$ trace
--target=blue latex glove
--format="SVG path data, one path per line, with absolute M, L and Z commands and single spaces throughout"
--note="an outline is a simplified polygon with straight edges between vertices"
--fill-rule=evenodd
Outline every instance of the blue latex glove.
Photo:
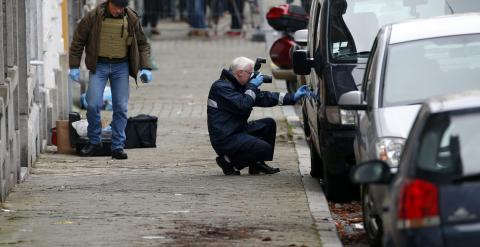
M 140 78 L 143 83 L 148 83 L 153 79 L 151 71 L 147 69 L 142 69 L 139 74 Z
M 294 95 L 294 101 L 296 102 L 306 95 L 311 93 L 311 92 L 308 87 L 307 85 L 304 85 L 297 89 L 297 90 Z
M 74 81 L 80 81 L 80 70 L 77 68 L 74 68 L 70 69 L 69 73 L 69 77 Z
M 263 82 L 263 75 L 260 73 L 259 72 L 256 76 L 250 79 L 250 83 L 256 86 L 257 87 L 259 87 Z

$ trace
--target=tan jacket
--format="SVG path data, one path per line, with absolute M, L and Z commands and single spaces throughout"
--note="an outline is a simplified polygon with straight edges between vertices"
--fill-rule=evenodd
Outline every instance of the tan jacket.
M 100 44 L 100 34 L 102 22 L 105 14 L 106 7 L 106 3 L 102 3 L 92 10 L 81 20 L 76 29 L 71 44 L 69 54 L 69 64 L 70 68 L 78 68 L 80 65 L 84 47 L 86 55 L 85 61 L 87 68 L 91 71 L 95 73 Z M 149 44 L 141 26 L 140 20 L 136 12 L 127 7 L 126 7 L 128 22 L 128 35 L 133 38 L 130 47 L 128 48 L 129 66 L 129 73 L 135 80 L 140 69 L 151 69 L 150 58 L 150 44 Z

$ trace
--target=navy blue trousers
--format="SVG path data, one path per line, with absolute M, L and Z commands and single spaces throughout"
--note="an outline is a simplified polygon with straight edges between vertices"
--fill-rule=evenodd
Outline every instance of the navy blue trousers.
M 257 120 L 249 122 L 246 133 L 242 134 L 246 140 L 234 154 L 227 154 L 231 162 L 237 169 L 241 169 L 258 161 L 271 161 L 273 158 L 275 144 L 276 130 L 276 123 L 274 119 L 270 118 L 265 118 L 263 119 Z

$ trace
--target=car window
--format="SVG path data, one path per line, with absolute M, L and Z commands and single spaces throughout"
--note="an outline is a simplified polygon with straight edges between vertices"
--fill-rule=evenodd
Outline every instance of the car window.
M 312 41 L 313 47 L 312 54 L 315 54 L 317 49 L 318 49 L 319 43 L 319 29 L 320 19 L 321 5 L 318 1 L 317 3 L 313 11 L 314 11 L 314 19 L 312 27 L 313 33 L 313 43 Z
M 480 139 L 480 132 L 477 130 L 480 122 L 480 113 L 477 111 L 447 117 L 443 115 L 442 119 L 438 118 L 431 121 L 427 122 L 426 130 L 422 136 L 420 143 L 420 147 L 416 164 L 418 169 L 430 172 L 455 175 L 461 174 L 466 175 L 480 173 L 480 167 L 477 162 L 480 160 L 480 155 L 477 144 Z
M 480 89 L 480 84 L 477 79 L 480 74 L 480 34 L 472 35 L 461 35 L 420 40 L 390 45 L 388 49 L 388 54 L 387 61 L 383 83 L 383 107 L 422 103 L 426 99 L 432 96 L 474 89 Z
M 409 19 L 422 18 L 455 13 L 480 11 L 480 5 L 478 0 L 376 0 L 334 0 L 331 5 L 329 11 L 329 32 L 328 30 L 330 56 L 333 60 L 346 61 L 356 60 L 360 58 L 360 62 L 366 60 L 374 39 L 380 27 L 384 25 Z
M 477 12 L 480 10 L 480 1 L 457 0 L 449 0 L 447 1 L 446 1 L 452 12 L 456 13 L 460 13 Z

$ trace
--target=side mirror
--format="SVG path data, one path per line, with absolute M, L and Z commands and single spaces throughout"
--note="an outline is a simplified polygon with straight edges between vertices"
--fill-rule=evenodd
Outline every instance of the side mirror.
M 303 30 L 299 30 L 294 33 L 294 40 L 297 44 L 301 46 L 305 46 L 307 45 L 308 37 L 308 29 L 301 29 Z
M 340 96 L 339 101 L 338 103 L 341 109 L 350 110 L 365 110 L 367 109 L 367 105 L 362 103 L 363 93 L 360 91 L 350 91 Z
M 294 51 L 292 56 L 293 70 L 295 74 L 302 75 L 306 75 L 310 74 L 313 63 L 313 59 L 309 58 L 308 59 L 308 54 L 306 50 L 298 50 Z
M 353 167 L 350 174 L 350 178 L 352 183 L 359 184 L 389 184 L 392 179 L 393 175 L 388 164 L 382 161 L 378 160 L 374 160 L 359 164 Z

